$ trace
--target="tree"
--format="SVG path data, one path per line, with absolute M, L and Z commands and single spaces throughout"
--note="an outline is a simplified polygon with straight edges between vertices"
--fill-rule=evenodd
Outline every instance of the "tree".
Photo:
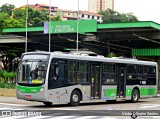
M 18 20 L 11 18 L 9 19 L 8 19 L 4 21 L 4 25 L 3 28 L 13 28 L 20 27 L 24 27 L 25 23 L 24 25 L 23 22 L 21 22 Z
M 47 21 L 48 21 L 48 13 L 44 10 L 34 10 L 33 8 L 29 8 L 28 11 L 28 26 L 43 26 L 44 22 Z M 26 16 L 26 9 L 18 9 L 14 11 L 14 13 L 13 18 L 19 20 L 20 18 L 22 22 L 25 22 L 22 24 L 25 24 Z
M 103 21 L 106 23 L 123 22 L 133 22 L 138 21 L 137 17 L 132 14 L 134 13 L 125 13 L 127 14 L 122 13 L 122 14 L 116 11 L 110 10 L 112 9 L 106 9 L 108 10 L 103 10 L 98 13 L 102 15 L 103 15 Z
M 3 29 L 5 24 L 4 23 L 6 19 L 9 19 L 9 17 L 8 13 L 0 12 L 0 34 L 2 30 Z
M 16 7 L 13 5 L 9 4 L 5 4 L 0 7 L 0 12 L 8 13 L 9 16 L 13 15 L 12 14 L 12 10 Z
M 51 21 L 62 21 L 61 17 L 59 16 L 53 16 L 55 17 L 51 17 Z

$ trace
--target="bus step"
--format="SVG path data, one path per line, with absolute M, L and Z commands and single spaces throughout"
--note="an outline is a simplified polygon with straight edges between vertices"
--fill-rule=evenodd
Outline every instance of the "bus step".
M 125 96 L 121 96 L 117 95 L 117 98 L 125 98 Z
M 117 97 L 117 101 L 125 101 L 127 99 L 124 97 L 120 97 L 122 98 Z

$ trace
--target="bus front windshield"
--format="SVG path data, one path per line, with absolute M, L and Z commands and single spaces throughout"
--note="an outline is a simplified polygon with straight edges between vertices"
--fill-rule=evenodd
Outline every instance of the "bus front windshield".
M 46 75 L 46 73 L 48 62 L 39 60 L 40 61 L 36 60 L 38 61 L 24 61 L 20 62 L 19 67 L 18 76 L 17 83 L 20 84 L 26 85 L 29 84 L 27 85 L 32 84 L 30 85 L 35 84 L 44 84 Z

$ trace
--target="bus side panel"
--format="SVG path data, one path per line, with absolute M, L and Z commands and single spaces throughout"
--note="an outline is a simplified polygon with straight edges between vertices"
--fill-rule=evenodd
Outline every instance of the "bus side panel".
M 126 86 L 126 100 L 131 100 L 132 90 L 133 92 L 134 87 L 138 87 L 140 92 L 140 98 L 145 98 L 152 97 L 156 96 L 157 86 L 155 85 L 152 86 L 148 85 L 141 86 L 143 85 L 139 86 Z
M 157 86 L 155 85 L 146 85 L 144 86 L 140 86 L 140 98 L 143 98 L 152 97 L 156 96 L 157 92 L 156 94 L 157 90 Z
M 91 86 L 89 85 L 84 85 L 83 84 L 82 89 L 84 93 L 82 93 L 82 101 L 90 101 L 91 99 Z
M 73 85 L 75 86 L 70 86 L 59 88 L 53 89 L 48 91 L 49 102 L 53 102 L 53 105 L 55 103 L 59 103 L 64 104 L 62 103 L 66 104 L 64 103 L 69 103 L 70 101 L 71 94 L 74 89 L 79 89 L 81 91 L 83 98 L 87 99 L 86 98 L 85 96 L 84 98 L 84 92 L 85 94 L 83 87 L 80 85 Z
M 51 102 L 57 104 L 58 103 L 59 104 L 60 103 L 59 94 L 59 88 L 55 89 L 52 89 L 48 90 L 48 98 L 49 102 Z
M 117 85 L 109 86 L 111 85 L 103 85 L 102 87 L 101 100 L 116 100 L 117 98 Z
M 126 100 L 131 100 L 131 97 L 133 89 L 135 86 L 134 85 L 130 86 L 132 85 L 126 85 Z

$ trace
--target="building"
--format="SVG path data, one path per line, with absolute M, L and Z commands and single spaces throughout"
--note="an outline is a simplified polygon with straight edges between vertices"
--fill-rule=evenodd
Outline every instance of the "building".
M 35 7 L 43 9 L 48 10 L 50 9 L 50 6 L 49 6 L 45 4 L 35 4 Z M 51 6 L 51 11 L 52 10 L 55 11 L 59 8 L 57 7 Z
M 62 10 L 58 9 L 60 10 L 51 12 L 51 16 L 60 16 L 63 21 L 66 20 L 77 20 L 78 18 L 78 12 L 77 11 L 67 10 Z M 94 19 L 98 21 L 96 22 L 102 23 L 103 22 L 102 17 L 104 16 L 93 12 L 85 11 L 79 11 L 79 19 L 83 19 L 87 20 Z
M 80 11 L 79 15 L 80 19 L 96 19 L 98 21 L 96 22 L 102 23 L 103 22 L 102 17 L 104 16 L 93 12 L 85 11 Z
M 51 11 L 50 16 L 56 17 L 54 16 L 60 16 L 62 20 L 62 21 L 67 20 L 77 20 L 78 18 L 78 12 L 76 11 L 68 10 L 58 9 L 58 7 L 55 7 L 51 6 L 51 7 Z M 96 22 L 102 23 L 103 21 L 102 19 L 103 15 L 98 14 L 94 12 L 84 11 L 79 11 L 79 19 L 95 19 L 98 21 Z M 27 5 L 35 10 L 41 10 L 45 9 L 43 10 L 48 10 L 49 12 L 50 7 L 50 6 L 49 6 L 45 4 L 39 4 L 31 5 L 29 4 Z M 16 8 L 13 10 L 20 9 L 25 9 L 26 7 L 26 5 L 22 6 L 18 8 Z
M 109 8 L 110 9 L 114 10 L 114 0 L 88 0 L 88 11 L 91 12 L 95 12 L 96 13 L 102 10 L 105 10 Z
M 33 8 L 35 10 L 44 10 L 42 9 L 47 10 L 49 10 L 50 8 L 50 6 L 49 6 L 45 4 L 36 4 L 34 5 L 28 4 L 28 7 Z M 57 11 L 58 9 L 58 7 L 51 6 L 51 10 L 52 11 Z M 25 9 L 26 7 L 26 5 L 24 5 L 18 8 L 16 8 L 13 10 L 20 9 Z

